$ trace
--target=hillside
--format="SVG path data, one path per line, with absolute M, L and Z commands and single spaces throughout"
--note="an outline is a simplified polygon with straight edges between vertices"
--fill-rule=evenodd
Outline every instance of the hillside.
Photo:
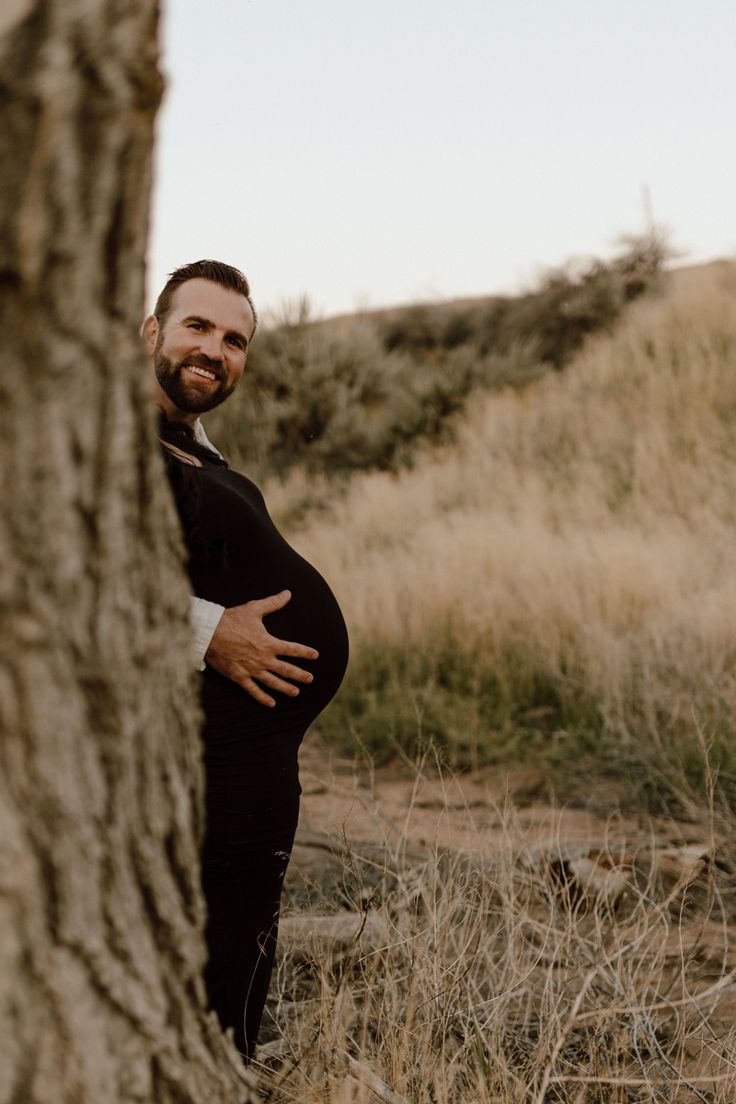
M 319 726 L 324 737 L 344 750 L 365 744 L 380 760 L 435 742 L 456 765 L 528 761 L 545 764 L 556 784 L 579 790 L 595 770 L 636 796 L 657 803 L 675 775 L 698 787 L 706 744 L 725 784 L 731 781 L 736 662 L 736 578 L 734 574 L 736 455 L 732 420 L 736 411 L 736 266 L 724 262 L 673 274 L 663 295 L 633 303 L 611 336 L 593 337 L 563 373 L 552 373 L 521 390 L 475 394 L 453 444 L 423 450 L 411 470 L 355 475 L 344 494 L 322 489 L 323 508 L 292 533 L 296 546 L 329 577 L 345 609 L 353 640 L 352 664 L 345 686 Z M 320 497 L 320 487 L 302 470 L 284 484 L 274 483 L 266 496 L 280 517 L 298 517 L 303 501 Z
M 627 307 L 643 294 L 657 290 L 669 247 L 655 233 L 645 237 L 626 239 L 618 256 L 606 262 L 593 258 L 572 262 L 541 277 L 536 286 L 523 294 L 435 304 L 418 304 L 341 319 L 313 320 L 306 301 L 291 306 L 273 325 L 262 324 L 248 357 L 247 385 L 208 418 L 208 424 L 233 463 L 259 479 L 300 467 L 338 480 L 364 470 L 398 470 L 411 464 L 424 445 L 452 440 L 456 419 L 479 392 L 525 386 L 545 373 L 563 368 L 592 333 L 610 330 Z

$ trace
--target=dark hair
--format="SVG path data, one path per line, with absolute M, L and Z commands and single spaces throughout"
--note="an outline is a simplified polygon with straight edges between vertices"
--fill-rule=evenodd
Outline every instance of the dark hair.
M 190 280 L 198 278 L 208 280 L 245 297 L 253 314 L 254 322 L 254 333 L 257 322 L 257 314 L 251 298 L 250 287 L 247 279 L 241 271 L 223 262 L 207 259 L 203 259 L 180 267 L 171 273 L 157 299 L 153 312 L 159 323 L 163 324 L 170 310 L 172 296 L 179 286 Z

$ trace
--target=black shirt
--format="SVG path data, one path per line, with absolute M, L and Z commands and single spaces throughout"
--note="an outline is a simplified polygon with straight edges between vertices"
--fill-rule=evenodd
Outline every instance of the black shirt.
M 317 648 L 318 660 L 285 659 L 310 671 L 315 677 L 310 685 L 299 684 L 299 696 L 293 697 L 268 690 L 277 702 L 273 708 L 260 705 L 243 688 L 208 666 L 203 675 L 202 703 L 205 715 L 204 735 L 208 785 L 228 785 L 228 774 L 271 801 L 282 787 L 298 786 L 296 752 L 304 732 L 336 693 L 347 667 L 348 639 L 345 623 L 334 595 L 318 571 L 290 546 L 272 522 L 261 493 L 253 482 L 233 470 L 211 450 L 196 442 L 188 425 L 167 422 L 162 426 L 161 437 L 201 460 L 202 468 L 187 464 L 165 449 L 167 466 L 188 552 L 188 568 L 194 595 L 230 607 L 290 590 L 293 596 L 285 607 L 267 616 L 264 625 L 273 636 Z

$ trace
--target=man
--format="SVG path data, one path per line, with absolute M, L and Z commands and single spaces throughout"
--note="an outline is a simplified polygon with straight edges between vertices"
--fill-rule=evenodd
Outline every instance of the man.
M 299 794 L 297 751 L 305 731 L 337 690 L 347 663 L 347 632 L 337 603 L 323 578 L 290 547 L 272 523 L 259 490 L 245 477 L 232 471 L 207 441 L 198 416 L 227 399 L 241 382 L 257 320 L 244 274 L 217 261 L 198 261 L 173 272 L 142 328 L 152 372 L 154 399 L 162 414 L 160 435 L 189 558 L 188 568 L 194 592 L 194 625 L 201 663 L 207 822 L 202 858 L 203 888 L 208 907 L 206 981 L 210 1002 L 246 1059 L 253 1053 L 273 962 L 281 886 L 296 829 Z M 311 645 L 296 642 L 308 636 Z
M 256 317 L 245 278 L 240 292 L 205 276 L 186 276 L 187 272 L 219 273 L 217 263 L 203 261 L 180 269 L 169 279 L 143 329 L 153 372 L 154 401 L 167 418 L 194 427 L 196 439 L 211 448 L 198 416 L 216 407 L 233 393 L 243 377 L 249 344 L 256 330 Z M 276 640 L 264 629 L 262 618 L 288 601 L 288 593 L 267 597 L 264 603 L 251 603 L 230 609 L 195 598 L 192 613 L 195 641 L 195 656 L 201 668 L 203 660 L 237 682 L 260 703 L 273 708 L 275 701 L 254 679 L 276 691 L 297 695 L 299 689 L 285 679 L 310 682 L 310 674 L 278 659 L 282 655 L 318 658 L 312 648 Z M 216 314 L 215 305 L 227 310 L 224 316 L 233 327 L 219 330 L 198 313 Z M 177 295 L 175 315 L 170 317 L 173 296 Z M 164 325 L 168 319 L 168 340 L 164 342 Z M 172 356 L 186 363 L 172 363 Z

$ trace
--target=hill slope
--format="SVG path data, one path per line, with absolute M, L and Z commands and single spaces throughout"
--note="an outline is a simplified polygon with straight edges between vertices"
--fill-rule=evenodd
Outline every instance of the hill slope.
M 596 765 L 620 775 L 647 763 L 678 762 L 693 776 L 700 742 L 716 741 L 712 756 L 727 768 L 736 681 L 736 496 L 736 312 L 736 267 L 725 262 L 675 274 L 665 297 L 634 303 L 612 337 L 594 337 L 564 374 L 551 374 L 520 392 L 476 395 L 454 445 L 425 452 L 410 472 L 355 475 L 345 496 L 294 534 L 296 545 L 329 577 L 346 611 L 353 637 L 353 660 L 346 685 L 320 727 L 327 737 L 345 747 L 361 740 L 380 756 L 433 739 L 458 763 L 474 763 L 533 757 L 560 769 Z M 305 477 L 298 474 L 286 488 L 271 487 L 270 500 L 286 514 Z
M 593 258 L 572 262 L 545 275 L 534 289 L 519 295 L 403 307 L 339 319 L 312 321 L 306 300 L 287 310 L 279 323 L 261 329 L 249 355 L 247 386 L 212 414 L 208 424 L 228 456 L 258 478 L 287 472 L 297 465 L 333 478 L 371 469 L 396 470 L 411 463 L 418 449 L 428 441 L 441 442 L 452 438 L 455 418 L 479 391 L 524 385 L 548 371 L 564 367 L 590 334 L 611 328 L 629 304 L 658 285 L 668 246 L 654 233 L 641 238 L 627 238 L 622 253 L 606 262 Z

